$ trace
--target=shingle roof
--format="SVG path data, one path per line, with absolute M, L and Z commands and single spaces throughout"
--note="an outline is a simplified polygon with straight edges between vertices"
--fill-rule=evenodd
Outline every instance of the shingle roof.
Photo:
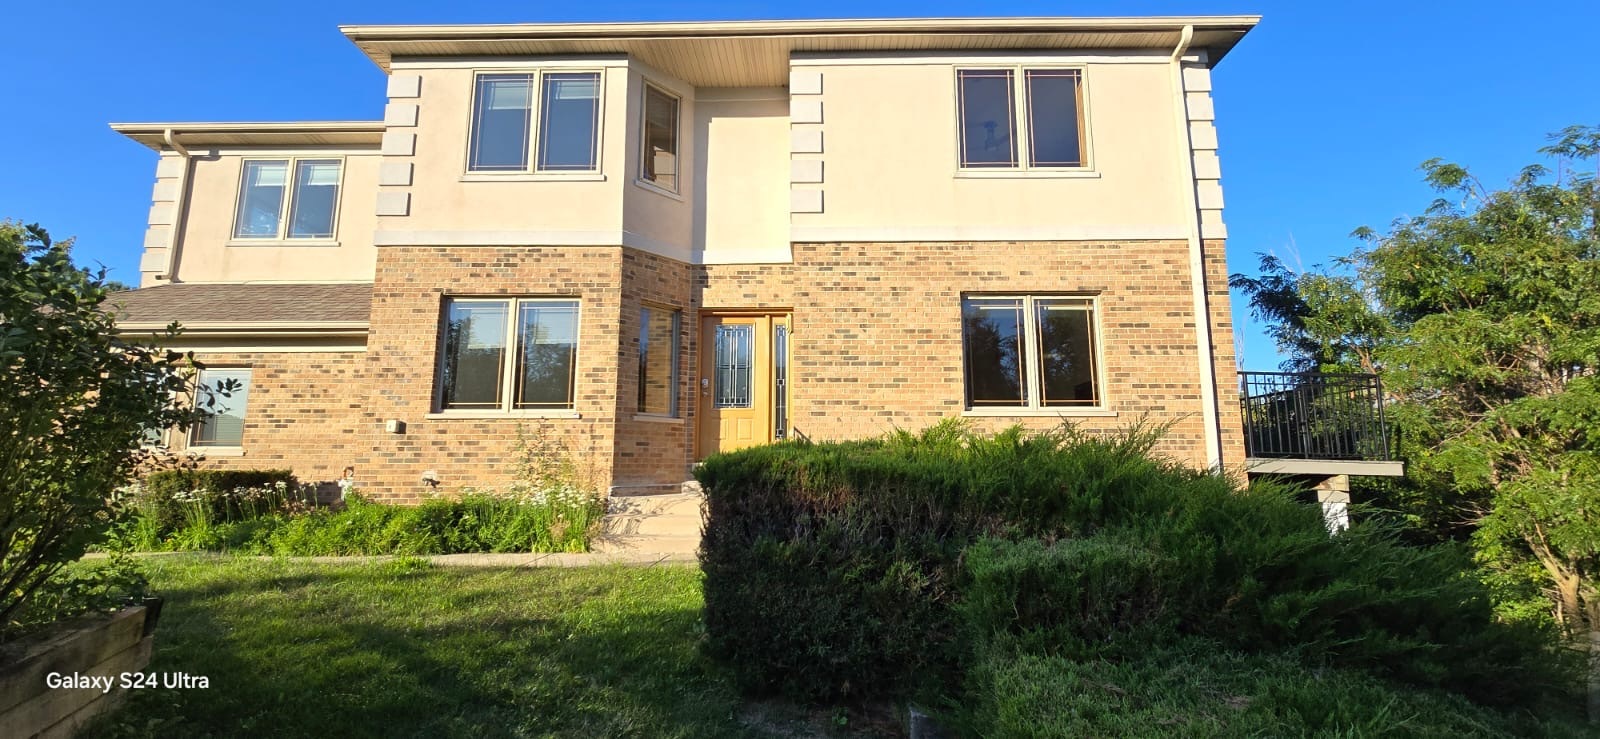
M 106 304 L 117 312 L 119 324 L 166 324 L 175 320 L 185 324 L 255 324 L 282 322 L 365 322 L 370 315 L 371 284 L 194 284 L 180 283 L 146 288 L 112 294 Z

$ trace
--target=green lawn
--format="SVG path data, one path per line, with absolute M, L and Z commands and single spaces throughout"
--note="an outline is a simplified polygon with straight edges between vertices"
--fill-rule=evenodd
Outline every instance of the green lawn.
M 207 676 L 210 689 L 133 690 L 124 708 L 87 732 L 94 736 L 673 736 L 696 737 L 828 734 L 851 723 L 851 715 L 744 704 L 722 672 L 699 654 L 700 572 L 684 566 L 515 569 L 435 568 L 417 560 L 341 565 L 203 555 L 146 559 L 153 590 L 166 599 L 150 671 Z

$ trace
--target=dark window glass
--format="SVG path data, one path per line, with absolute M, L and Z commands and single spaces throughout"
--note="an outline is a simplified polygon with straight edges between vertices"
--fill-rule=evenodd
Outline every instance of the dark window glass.
M 753 340 L 753 326 L 746 324 L 733 324 L 716 326 L 714 349 L 714 400 L 716 408 L 752 408 Z
M 967 400 L 968 407 L 1005 406 L 1020 406 L 1026 404 L 1022 351 L 1023 304 L 1021 299 L 964 299 L 963 304 L 963 330 Z
M 548 73 L 543 76 L 540 118 L 540 135 L 538 168 L 542 170 L 587 171 L 597 168 L 597 153 L 600 74 L 596 73 Z
M 679 312 L 647 307 L 641 309 L 641 325 L 639 341 L 639 376 L 638 409 L 639 413 L 676 416 L 676 402 Z
M 247 369 L 204 369 L 199 376 L 200 387 L 197 407 L 207 413 L 192 427 L 191 446 L 219 446 L 234 447 L 241 446 L 245 417 L 249 399 L 251 371 Z
M 1030 70 L 1025 72 L 1027 92 L 1030 165 L 1038 167 L 1078 167 L 1084 164 L 1082 155 L 1083 147 L 1080 113 L 1080 73 L 1076 70 Z
M 528 154 L 533 75 L 482 75 L 477 77 L 469 159 L 469 171 L 519 171 L 528 168 Z
M 287 160 L 274 161 L 244 161 L 240 196 L 234 231 L 234 238 L 277 238 L 279 233 L 279 223 L 286 187 L 288 164 Z
M 961 167 L 1017 167 L 1017 163 L 1013 94 L 1013 73 L 1008 70 L 963 70 L 958 73 L 960 108 Z
M 1095 405 L 1099 401 L 1096 383 L 1092 304 L 1081 300 L 1035 298 L 1037 336 L 1042 396 L 1040 405 L 1047 406 Z
M 300 160 L 295 165 L 295 186 L 288 238 L 331 238 L 334 234 L 334 220 L 337 206 L 340 175 L 340 160 Z
M 577 302 L 539 302 L 522 302 L 519 310 L 518 327 L 519 358 L 517 373 L 516 408 L 573 408 L 578 323 Z
M 496 409 L 502 405 L 501 393 L 509 308 L 507 302 L 472 302 L 456 301 L 449 304 L 446 318 L 441 407 L 447 409 Z
M 645 89 L 643 137 L 641 179 L 676 192 L 678 167 L 677 156 L 679 99 L 652 86 L 646 85 Z

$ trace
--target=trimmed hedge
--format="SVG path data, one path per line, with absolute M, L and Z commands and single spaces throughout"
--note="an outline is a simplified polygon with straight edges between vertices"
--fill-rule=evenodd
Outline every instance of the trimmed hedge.
M 1245 651 L 1291 651 L 1310 661 L 1359 667 L 1412 683 L 1450 687 L 1488 702 L 1514 701 L 1558 682 L 1540 637 L 1495 623 L 1483 587 L 1464 574 L 1465 560 L 1456 550 L 1405 548 L 1386 533 L 1360 529 L 1330 538 L 1318 509 L 1295 501 L 1293 490 L 1264 484 L 1244 490 L 1226 476 L 1200 473 L 1151 454 L 1158 432 L 1137 429 L 1102 439 L 1067 430 L 1036 435 L 1017 428 L 986 437 L 947 422 L 919 434 L 899 433 L 878 440 L 820 444 L 793 442 L 711 457 L 697 472 L 708 497 L 708 520 L 702 546 L 709 651 L 729 664 L 745 690 L 817 700 L 947 694 L 965 666 L 996 643 L 1069 658 L 1114 657 L 1142 644 L 1199 636 Z M 989 543 L 963 554 L 983 538 L 1018 543 Z

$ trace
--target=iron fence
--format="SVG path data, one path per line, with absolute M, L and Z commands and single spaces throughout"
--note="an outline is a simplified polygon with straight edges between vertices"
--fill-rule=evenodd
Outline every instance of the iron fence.
M 1389 461 L 1389 433 L 1384 417 L 1382 388 L 1377 375 L 1367 374 L 1239 372 L 1247 457 L 1261 458 Z

